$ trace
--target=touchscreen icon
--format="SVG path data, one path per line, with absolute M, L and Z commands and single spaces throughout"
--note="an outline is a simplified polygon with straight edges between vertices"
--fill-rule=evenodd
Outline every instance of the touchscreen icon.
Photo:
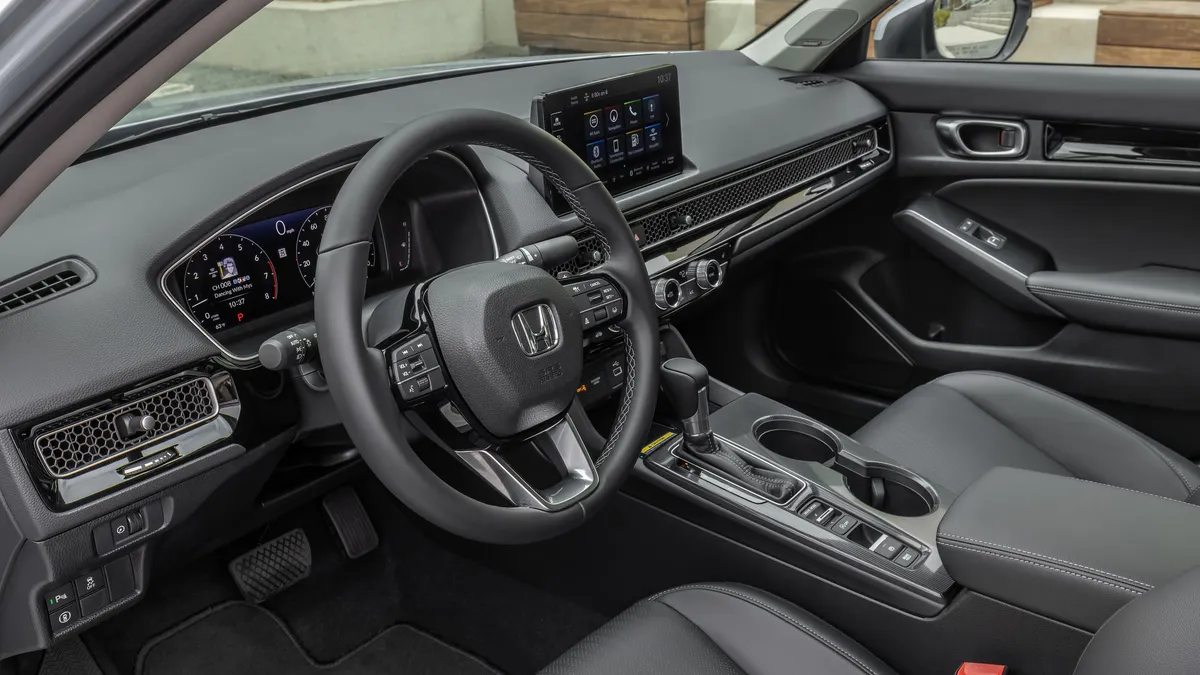
M 646 149 L 645 131 L 641 129 L 637 129 L 626 133 L 626 148 L 627 156 L 631 158 L 635 157 L 643 153 Z
M 626 128 L 636 128 L 642 126 L 643 106 L 641 98 L 623 103 L 623 112 Z
M 651 124 L 661 121 L 662 117 L 660 101 L 660 96 L 656 94 L 642 99 L 642 104 L 644 116 L 644 123 Z
M 605 130 L 608 134 L 619 132 L 623 130 L 623 126 L 621 108 L 616 106 L 611 106 L 604 109 L 604 118 Z
M 656 124 L 645 128 L 646 139 L 645 139 L 647 151 L 655 151 L 661 149 L 663 144 L 662 131 L 662 124 Z
M 608 150 L 608 162 L 611 163 L 622 161 L 625 157 L 625 145 L 623 136 L 616 136 L 607 139 L 606 142 Z
M 587 145 L 585 151 L 585 158 L 593 169 L 602 168 L 606 163 L 605 141 L 597 141 Z
M 603 110 L 595 110 L 584 114 L 584 125 L 585 139 L 590 141 L 604 137 L 605 131 L 602 119 Z

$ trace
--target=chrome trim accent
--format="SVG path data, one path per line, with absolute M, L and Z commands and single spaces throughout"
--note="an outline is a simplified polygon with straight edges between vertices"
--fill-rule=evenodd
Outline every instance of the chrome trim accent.
M 1023 284 L 1027 281 L 1028 276 L 1022 272 L 1012 267 L 1000 259 L 973 245 L 968 241 L 924 215 L 912 209 L 905 209 L 895 215 L 899 216 L 908 215 L 927 225 L 926 229 L 935 231 L 944 236 L 956 244 L 958 248 L 969 250 L 989 263 L 1008 271 L 1019 281 Z
M 734 448 L 772 468 L 793 478 L 798 482 L 799 488 L 794 496 L 785 501 L 780 501 L 761 495 L 757 496 L 779 506 L 785 506 L 791 502 L 799 500 L 809 489 L 809 481 L 801 477 L 797 473 L 762 455 L 748 448 L 720 435 L 714 434 L 714 438 L 719 442 Z M 713 480 L 718 480 L 742 490 L 746 490 L 714 472 L 698 467 Z M 685 440 L 681 437 L 677 442 L 673 442 L 670 451 L 671 455 L 682 461 L 688 461 L 676 452 Z
M 541 304 L 518 312 L 511 318 L 511 324 L 518 343 L 523 353 L 530 357 L 551 351 L 559 344 L 561 334 L 557 314 L 549 305 Z M 530 322 L 536 318 L 536 325 Z
M 942 143 L 951 154 L 966 158 L 981 159 L 994 159 L 1015 158 L 1023 156 L 1028 148 L 1028 131 L 1026 125 L 1020 122 L 979 118 L 942 118 L 935 121 L 935 130 Z M 1013 130 L 1017 132 L 1017 142 L 1014 148 L 995 151 L 976 151 L 968 147 L 962 137 L 963 126 L 974 126 Z
M 809 156 L 853 139 L 862 134 L 870 134 L 873 140 L 872 147 L 849 160 L 802 181 L 779 190 L 733 210 L 704 222 L 698 223 L 687 229 L 648 245 L 642 249 L 643 253 L 656 249 L 683 236 L 691 234 L 704 228 L 753 210 L 764 203 L 796 190 L 801 186 L 818 180 L 847 166 L 878 150 L 878 131 L 873 125 L 857 132 L 850 132 L 847 136 L 802 153 L 788 160 L 769 165 L 788 153 L 771 158 L 752 166 L 732 172 L 734 174 L 745 172 L 744 176 L 723 185 L 711 188 L 659 208 L 655 207 L 674 198 L 666 197 L 645 207 L 637 208 L 630 223 L 631 227 L 643 220 L 666 212 L 684 207 L 688 203 L 732 187 L 768 172 L 804 159 Z M 719 176 L 708 182 L 722 181 L 726 176 Z M 646 213 L 636 213 L 642 208 L 647 209 Z M 703 184 L 692 189 L 703 189 Z
M 223 357 L 233 365 L 252 367 L 260 362 L 256 352 L 250 355 L 235 354 L 200 325 L 188 310 L 172 295 L 167 286 L 167 280 L 178 268 L 205 246 L 226 232 L 241 224 L 257 211 L 285 196 L 310 184 L 340 172 L 352 170 L 360 160 L 355 160 L 326 169 L 274 192 L 245 209 L 219 227 L 168 265 L 159 277 L 159 289 L 168 300 L 207 340 L 217 347 Z M 450 160 L 462 169 L 470 179 L 480 200 L 492 241 L 494 256 L 498 258 L 500 254 L 496 234 L 488 205 L 470 168 L 459 157 L 440 149 L 429 156 L 438 155 Z
M 541 490 L 532 487 L 501 457 L 491 448 L 484 450 L 460 450 L 455 453 L 460 460 L 487 482 L 490 486 L 516 506 L 546 511 L 559 511 L 575 504 L 593 491 L 598 483 L 597 471 L 583 442 L 571 419 L 567 417 L 530 441 L 545 440 L 561 461 L 566 477 L 554 486 Z
M 96 467 L 122 457 L 142 448 L 160 443 L 181 433 L 208 423 L 220 415 L 220 402 L 211 379 L 204 376 L 189 379 L 178 384 L 131 401 L 118 403 L 108 407 L 104 410 L 65 425 L 47 428 L 53 421 L 44 424 L 33 441 L 34 451 L 49 476 L 56 478 L 67 478 L 90 470 Z M 57 473 L 50 467 L 40 446 L 42 439 L 49 436 L 111 414 L 114 410 L 135 407 L 139 404 L 192 384 L 197 381 L 203 381 L 212 404 L 213 412 L 203 418 L 159 436 L 155 436 L 67 473 Z
M 696 412 L 688 418 L 682 420 L 685 438 L 690 441 L 705 439 L 711 434 L 711 426 L 709 420 L 709 406 L 707 384 L 697 392 L 698 398 L 698 403 Z

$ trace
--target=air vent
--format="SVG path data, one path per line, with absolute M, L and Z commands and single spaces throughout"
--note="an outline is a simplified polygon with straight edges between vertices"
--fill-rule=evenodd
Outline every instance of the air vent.
M 21 276 L 0 286 L 0 317 L 45 301 L 91 282 L 96 277 L 91 269 L 81 261 L 74 259 L 67 259 Z
M 817 87 L 842 81 L 838 78 L 823 75 L 806 74 L 781 78 L 783 81 L 806 87 Z
M 571 234 L 577 241 L 579 252 L 576 257 L 569 261 L 553 268 L 549 271 L 555 278 L 565 279 L 580 275 L 598 266 L 605 261 L 605 255 L 600 241 L 586 230 L 580 230 Z
M 777 158 L 759 166 L 718 179 L 695 189 L 698 194 L 667 207 L 651 206 L 651 215 L 631 217 L 630 224 L 644 227 L 643 251 L 684 234 L 747 211 L 792 192 L 814 178 L 837 169 L 861 157 L 875 152 L 878 144 L 877 131 L 871 128 L 844 136 L 839 139 L 811 149 L 806 148 Z
M 127 403 L 123 403 L 98 412 L 95 408 L 51 422 L 34 431 L 34 448 L 46 471 L 54 478 L 67 477 L 215 418 L 219 410 L 219 404 L 213 383 L 208 377 L 176 378 L 159 386 L 142 390 L 154 392 Z M 122 418 L 153 418 L 152 428 L 130 435 L 120 428 Z

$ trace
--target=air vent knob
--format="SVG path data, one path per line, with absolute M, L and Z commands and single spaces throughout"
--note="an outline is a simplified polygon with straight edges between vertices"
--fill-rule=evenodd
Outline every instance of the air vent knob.
M 686 229 L 691 227 L 695 222 L 693 216 L 678 212 L 676 212 L 670 215 L 670 224 L 676 229 Z
M 131 412 L 119 416 L 115 421 L 117 427 L 118 433 L 123 440 L 128 440 L 143 435 L 152 431 L 157 427 L 157 421 L 152 415 L 142 415 L 135 412 Z

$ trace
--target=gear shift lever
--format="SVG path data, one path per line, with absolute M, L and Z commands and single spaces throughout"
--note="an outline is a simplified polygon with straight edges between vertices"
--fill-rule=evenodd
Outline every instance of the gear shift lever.
M 719 471 L 731 479 L 755 492 L 764 493 L 773 499 L 783 502 L 791 498 L 800 488 L 799 482 L 790 475 L 771 469 L 753 465 L 734 451 L 723 446 L 715 437 L 710 427 L 708 392 L 709 376 L 706 368 L 695 360 L 684 358 L 672 358 L 661 365 L 660 384 L 683 421 L 685 446 L 689 453 L 701 463 Z

